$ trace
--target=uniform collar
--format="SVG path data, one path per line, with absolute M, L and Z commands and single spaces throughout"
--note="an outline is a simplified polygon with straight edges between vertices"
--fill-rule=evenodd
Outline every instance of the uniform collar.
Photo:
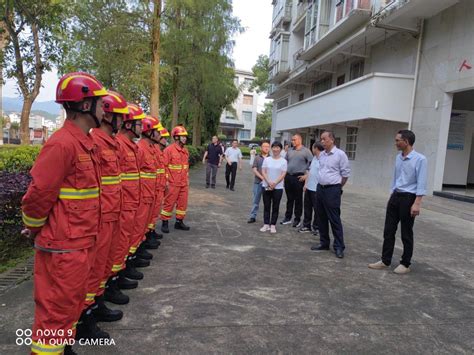
M 63 128 L 66 130 L 85 147 L 87 151 L 92 151 L 94 147 L 94 144 L 92 138 L 90 134 L 86 134 L 74 123 L 70 120 L 66 119 L 64 123 Z
M 177 149 L 179 151 L 184 151 L 184 145 L 182 148 L 178 142 L 176 142 L 174 143 L 175 149 Z
M 118 134 L 117 137 L 117 139 L 121 141 L 127 146 L 136 152 L 138 149 L 138 148 L 137 144 L 132 141 L 127 137 L 123 134 Z
M 113 147 L 117 147 L 117 142 L 116 138 L 110 136 L 100 128 L 94 128 L 92 131 L 92 135 L 95 136 L 99 137 L 105 141 L 110 145 Z

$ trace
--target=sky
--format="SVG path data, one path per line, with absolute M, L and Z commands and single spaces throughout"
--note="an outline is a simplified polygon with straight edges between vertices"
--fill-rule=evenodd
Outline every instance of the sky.
M 272 9 L 271 0 L 233 0 L 234 15 L 241 19 L 241 25 L 245 28 L 245 32 L 236 36 L 233 56 L 236 68 L 250 71 L 260 54 L 268 54 L 270 46 L 269 34 L 271 29 L 271 25 Z M 36 101 L 45 101 L 54 100 L 56 84 L 58 80 L 56 71 L 45 73 L 43 77 L 43 86 Z M 3 91 L 3 96 L 8 97 L 18 97 L 15 80 L 7 79 Z M 259 108 L 263 108 L 264 95 L 260 95 L 259 102 Z

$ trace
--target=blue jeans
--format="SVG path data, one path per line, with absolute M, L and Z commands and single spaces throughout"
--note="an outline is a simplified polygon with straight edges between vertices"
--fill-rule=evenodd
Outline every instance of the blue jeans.
M 253 190 L 253 203 L 252 208 L 250 214 L 250 218 L 252 218 L 256 219 L 257 213 L 259 208 L 259 204 L 261 199 L 263 188 L 261 184 L 262 183 L 254 183 Z

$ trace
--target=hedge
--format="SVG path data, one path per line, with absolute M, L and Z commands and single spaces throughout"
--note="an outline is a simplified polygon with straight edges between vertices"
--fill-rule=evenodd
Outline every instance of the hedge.
M 37 157 L 41 149 L 41 146 L 18 146 L 14 147 L 10 146 L 6 146 L 1 148 L 0 149 L 0 171 L 15 172 L 28 172 L 32 168 L 33 164 Z

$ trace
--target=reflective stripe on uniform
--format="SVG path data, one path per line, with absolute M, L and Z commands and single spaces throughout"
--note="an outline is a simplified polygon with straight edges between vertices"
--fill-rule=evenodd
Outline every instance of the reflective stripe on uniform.
M 71 329 L 74 330 L 78 327 L 77 326 L 78 322 L 76 322 L 78 321 L 74 322 Z
M 99 286 L 99 288 L 104 289 L 106 285 L 106 282 L 108 281 L 105 280 L 101 281 L 101 282 Z
M 168 165 L 168 168 L 171 170 L 179 170 L 183 169 L 183 165 Z
M 157 174 L 165 174 L 165 169 L 157 169 Z
M 68 188 L 61 188 L 59 198 L 62 199 L 90 199 L 99 197 L 99 188 L 80 189 Z
M 138 247 L 130 247 L 129 252 L 129 253 L 134 254 L 136 252 L 137 248 Z
M 121 176 L 120 175 L 118 176 L 103 176 L 101 177 L 102 185 L 115 185 L 120 184 L 121 180 Z
M 33 353 L 38 354 L 60 354 L 64 351 L 65 345 L 53 345 L 43 344 L 43 342 L 40 343 L 35 341 L 32 341 L 31 350 Z
M 155 225 L 150 223 L 149 225 L 148 223 L 148 229 L 154 229 Z
M 121 180 L 124 181 L 130 181 L 139 180 L 140 175 L 139 175 L 138 171 L 137 173 L 122 173 L 121 176 Z
M 156 179 L 156 174 L 158 173 L 154 172 L 150 173 L 144 172 L 141 171 L 140 174 L 140 178 L 152 179 Z
M 88 301 L 93 301 L 96 295 L 96 293 L 87 293 L 86 296 L 85 300 Z
M 28 227 L 41 227 L 46 223 L 47 217 L 41 218 L 35 218 L 27 216 L 23 211 L 22 214 L 22 219 L 24 224 Z
M 186 213 L 186 211 L 180 210 L 176 210 L 176 214 L 179 215 L 185 215 Z
M 162 210 L 161 213 L 162 215 L 170 217 L 172 216 L 172 212 L 168 212 L 164 210 Z
M 113 272 L 117 272 L 121 270 L 122 266 L 122 264 L 114 264 L 112 267 L 111 271 Z

